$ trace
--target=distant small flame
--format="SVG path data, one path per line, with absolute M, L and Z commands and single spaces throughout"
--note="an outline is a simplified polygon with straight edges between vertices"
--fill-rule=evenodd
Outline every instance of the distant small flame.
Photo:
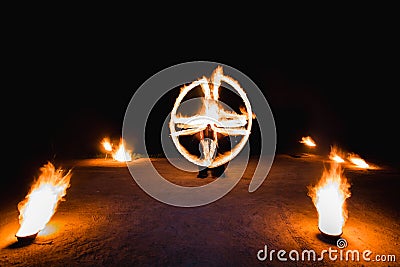
M 103 139 L 101 143 L 106 151 L 111 152 L 112 150 L 112 145 L 109 138 L 107 137 L 103 138 Z
M 112 155 L 114 160 L 116 160 L 122 162 L 132 161 L 132 151 L 128 150 L 125 148 L 125 144 L 124 140 L 121 139 L 119 146 L 116 152 Z
M 309 136 L 305 137 L 302 137 L 302 140 L 298 142 L 303 143 L 306 145 L 310 147 L 315 147 L 316 145 L 315 141 Z
M 354 153 L 349 153 L 348 158 L 348 160 L 358 167 L 360 168 L 367 169 L 371 166 L 363 159 L 358 155 Z
M 339 150 L 336 146 L 332 146 L 334 147 L 331 147 L 331 150 L 329 155 L 329 159 L 330 159 L 336 162 L 341 163 L 345 162 L 343 154 L 343 152 L 339 151 Z
M 66 172 L 60 168 L 56 170 L 52 163 L 49 162 L 40 168 L 41 174 L 31 188 L 25 199 L 18 204 L 20 227 L 16 234 L 17 237 L 21 237 L 30 236 L 36 234 L 40 231 L 43 230 L 54 214 L 60 201 L 65 200 L 62 198 L 66 195 L 66 191 L 70 184 L 70 179 L 72 175 L 71 170 Z
M 350 195 L 350 185 L 347 181 L 342 172 L 341 165 L 337 162 L 333 161 L 329 170 L 324 170 L 323 175 L 315 187 L 309 187 L 308 195 L 310 196 L 318 212 L 318 227 L 320 231 L 326 234 L 336 236 L 342 234 L 342 229 L 348 217 L 348 213 L 346 208 L 345 201 Z

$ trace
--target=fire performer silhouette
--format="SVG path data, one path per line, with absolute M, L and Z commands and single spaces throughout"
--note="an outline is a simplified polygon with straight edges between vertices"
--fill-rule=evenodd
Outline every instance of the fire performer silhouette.
M 250 103 L 245 92 L 238 82 L 229 76 L 223 74 L 222 67 L 218 66 L 211 75 L 211 79 L 203 77 L 195 81 L 188 85 L 183 86 L 171 112 L 171 118 L 169 123 L 170 135 L 174 144 L 177 149 L 185 158 L 199 167 L 198 178 L 204 178 L 208 176 L 208 171 L 211 170 L 213 176 L 219 177 L 223 176 L 228 162 L 238 155 L 247 142 L 251 131 L 253 114 Z M 178 112 L 178 108 L 185 97 L 191 90 L 200 86 L 204 95 L 202 99 L 202 107 L 197 114 L 187 116 Z M 231 109 L 226 109 L 223 104 L 219 100 L 219 88 L 222 82 L 224 82 L 231 86 L 238 94 L 241 98 L 245 107 L 238 112 Z M 192 136 L 194 135 L 200 139 L 200 157 L 197 156 L 198 150 L 191 153 L 181 142 L 184 136 Z
M 209 158 L 214 159 L 216 158 L 218 146 L 216 141 L 218 138 L 217 134 L 212 128 L 210 124 L 207 124 L 207 126 L 204 130 L 199 132 L 200 138 L 200 142 L 199 146 L 201 155 L 200 158 L 203 159 Z M 208 171 L 210 171 L 213 177 L 218 177 L 223 176 L 227 164 L 224 164 L 217 167 L 212 168 L 201 166 L 199 166 L 199 172 L 197 176 L 199 178 L 204 178 L 208 177 Z

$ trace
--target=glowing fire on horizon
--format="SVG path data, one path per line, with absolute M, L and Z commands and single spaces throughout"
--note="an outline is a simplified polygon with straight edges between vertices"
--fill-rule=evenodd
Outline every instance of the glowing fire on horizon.
M 305 144 L 307 146 L 312 147 L 316 147 L 316 143 L 315 142 L 310 136 L 305 136 L 307 137 L 302 137 L 302 139 L 298 142 Z
M 106 159 L 107 157 L 107 153 L 110 152 L 112 156 L 113 159 L 120 162 L 125 162 L 132 161 L 132 151 L 126 148 L 126 144 L 124 140 L 121 138 L 119 144 L 117 148 L 114 148 L 114 145 L 113 145 L 108 137 L 104 137 L 101 143 L 101 144 L 106 152 Z
M 121 137 L 120 143 L 117 150 L 112 154 L 114 160 L 122 162 L 132 161 L 132 151 L 126 149 L 126 146 L 124 141 Z
M 29 192 L 23 201 L 19 202 L 18 206 L 20 227 L 16 234 L 17 237 L 22 237 L 31 236 L 36 234 L 45 228 L 47 224 L 55 213 L 60 201 L 65 200 L 62 198 L 66 195 L 66 191 L 70 184 L 70 180 L 72 175 L 71 170 L 65 171 L 60 168 L 56 169 L 52 163 L 49 162 L 40 168 L 41 173 L 34 183 L 31 187 Z
M 357 154 L 355 153 L 349 152 L 345 153 L 345 152 L 340 150 L 339 148 L 335 146 L 331 146 L 331 150 L 329 155 L 329 159 L 338 163 L 349 163 L 351 164 L 346 164 L 346 166 L 353 167 L 360 169 L 379 169 L 379 167 L 373 164 L 367 162 Z
M 331 147 L 331 150 L 329 155 L 329 159 L 334 161 L 338 163 L 343 163 L 345 162 L 343 154 L 343 152 L 339 151 L 339 150 L 336 146 L 332 146 L 334 147 Z
M 345 200 L 350 197 L 351 194 L 349 189 L 350 185 L 344 176 L 341 168 L 341 164 L 335 161 L 332 161 L 329 170 L 325 169 L 320 179 L 316 185 L 308 188 L 309 189 L 308 194 L 312 199 L 318 213 L 318 228 L 323 233 L 334 236 L 338 236 L 342 234 L 342 229 L 348 217 L 348 212 L 346 206 Z
M 107 137 L 103 138 L 103 139 L 101 143 L 102 144 L 105 151 L 110 152 L 113 150 L 112 145 L 109 138 Z
M 370 165 L 362 158 L 358 155 L 354 153 L 349 153 L 348 158 L 349 161 L 353 163 L 356 167 L 364 169 L 366 169 L 370 168 Z
M 213 72 L 210 79 L 203 77 L 182 88 L 180 93 L 176 100 L 171 113 L 171 119 L 169 125 L 171 138 L 179 152 L 188 160 L 197 165 L 201 166 L 216 167 L 225 163 L 234 158 L 242 149 L 246 143 L 249 137 L 252 125 L 252 119 L 256 117 L 252 111 L 250 103 L 245 92 L 238 82 L 231 77 L 224 74 L 221 66 L 218 66 Z M 213 138 L 200 141 L 200 145 L 205 153 L 203 159 L 189 153 L 184 146 L 179 143 L 179 136 L 193 135 L 206 129 L 208 124 L 215 134 Z M 245 108 L 240 108 L 240 114 L 233 111 L 225 110 L 219 101 L 219 89 L 223 81 L 227 83 L 237 92 L 244 102 Z M 204 95 L 202 99 L 202 108 L 195 116 L 185 116 L 177 113 L 178 108 L 184 98 L 190 91 L 200 86 Z M 241 136 L 241 141 L 228 152 L 215 157 L 215 150 L 218 146 L 218 141 L 217 134 L 236 136 Z

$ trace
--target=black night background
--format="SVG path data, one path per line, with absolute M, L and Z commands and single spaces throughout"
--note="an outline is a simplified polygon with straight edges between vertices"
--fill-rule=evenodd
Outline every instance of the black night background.
M 296 34 L 284 44 L 271 44 L 257 51 L 232 49 L 224 52 L 221 46 L 215 51 L 210 48 L 192 48 L 176 53 L 177 48 L 145 49 L 143 44 L 134 48 L 125 43 L 125 39 L 110 35 L 115 41 L 103 43 L 102 34 L 93 32 L 90 36 L 75 36 L 70 33 L 69 39 L 59 33 L 49 43 L 45 36 L 38 35 L 35 42 L 28 45 L 19 45 L 14 51 L 15 58 L 9 67 L 11 81 L 4 89 L 7 93 L 3 99 L 3 129 L 4 139 L 3 156 L 7 163 L 8 175 L 2 178 L 2 185 L 12 184 L 22 176 L 30 178 L 40 162 L 57 158 L 86 158 L 96 156 L 100 140 L 105 136 L 117 138 L 121 135 L 121 128 L 126 108 L 136 89 L 149 78 L 165 68 L 189 61 L 212 61 L 228 65 L 244 73 L 262 90 L 271 108 L 275 120 L 277 135 L 277 153 L 287 153 L 297 145 L 302 136 L 311 135 L 323 147 L 329 150 L 329 146 L 335 144 L 349 151 L 353 151 L 373 161 L 387 161 L 398 163 L 399 142 L 397 126 L 398 103 L 392 44 L 381 36 L 382 41 L 380 45 L 368 42 L 361 36 L 326 36 L 316 40 L 314 36 Z M 172 94 L 170 98 L 164 97 L 152 113 L 149 134 L 149 154 L 160 154 L 162 150 L 157 131 L 172 108 L 176 96 Z M 257 140 L 250 138 L 251 144 L 256 147 Z
M 103 137 L 120 138 L 125 111 L 136 90 L 149 78 L 166 68 L 182 63 L 196 61 L 210 61 L 230 66 L 248 76 L 263 93 L 271 108 L 275 121 L 277 138 L 276 153 L 290 155 L 302 151 L 303 147 L 299 142 L 303 136 L 312 136 L 318 146 L 318 154 L 328 155 L 331 146 L 335 145 L 344 150 L 356 153 L 367 161 L 377 165 L 391 166 L 397 170 L 400 165 L 400 136 L 398 128 L 399 105 L 398 90 L 398 45 L 395 41 L 392 21 L 389 16 L 386 21 L 364 18 L 339 23 L 335 20 L 325 24 L 310 20 L 307 24 L 283 23 L 284 19 L 261 27 L 257 36 L 244 28 L 233 35 L 216 35 L 212 32 L 205 31 L 205 38 L 201 38 L 201 29 L 174 31 L 167 27 L 164 32 L 173 32 L 177 36 L 161 35 L 164 31 L 150 32 L 137 25 L 127 32 L 116 25 L 88 23 L 80 24 L 65 22 L 54 25 L 45 20 L 39 23 L 25 24 L 7 38 L 6 60 L 2 93 L 2 143 L 3 173 L 0 178 L 0 202 L 5 203 L 24 198 L 40 166 L 48 161 L 77 160 L 101 157 L 100 144 Z M 161 157 L 163 153 L 160 138 L 161 127 L 174 104 L 178 91 L 174 91 L 161 98 L 150 115 L 146 131 L 147 152 L 150 156 Z M 252 154 L 257 155 L 260 141 L 256 117 L 254 129 L 249 139 Z M 386 186 L 391 187 L 390 199 L 394 199 L 393 188 L 399 186 L 399 180 L 391 179 L 389 183 L 378 188 L 385 190 Z M 389 208 L 396 209 L 392 203 Z

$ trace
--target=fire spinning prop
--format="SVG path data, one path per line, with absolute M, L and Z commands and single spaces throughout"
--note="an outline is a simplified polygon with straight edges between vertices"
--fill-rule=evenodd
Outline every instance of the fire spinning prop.
M 104 137 L 101 143 L 103 147 L 106 152 L 106 159 L 108 153 L 111 153 L 114 160 L 121 162 L 125 162 L 132 161 L 132 151 L 126 149 L 125 141 L 121 138 L 120 141 L 118 148 L 115 150 L 113 149 L 113 145 L 108 137 Z
M 52 163 L 49 162 L 40 168 L 41 173 L 34 183 L 31 187 L 29 192 L 23 201 L 19 202 L 18 206 L 20 227 L 15 236 L 17 237 L 18 241 L 23 242 L 34 240 L 40 231 L 43 230 L 54 214 L 60 201 L 65 200 L 62 198 L 66 195 L 66 191 L 70 184 L 70 180 L 72 175 L 71 170 L 65 171 L 60 168 L 56 169 Z
M 204 77 L 193 82 L 187 86 L 182 87 L 179 95 L 176 100 L 171 113 L 171 117 L 169 125 L 170 133 L 175 146 L 184 157 L 191 162 L 197 165 L 212 168 L 217 167 L 231 160 L 238 155 L 248 140 L 251 131 L 253 114 L 250 103 L 245 92 L 238 82 L 232 78 L 223 74 L 222 66 L 218 66 L 212 74 L 210 80 Z M 204 95 L 203 99 L 203 109 L 196 115 L 189 117 L 176 114 L 182 100 L 190 91 L 200 85 Z M 245 109 L 240 110 L 241 114 L 231 111 L 225 110 L 219 100 L 219 88 L 222 82 L 224 82 L 231 86 L 239 95 L 242 99 L 245 105 Z M 201 148 L 204 154 L 203 157 L 198 157 L 189 153 L 185 147 L 180 144 L 179 136 L 189 135 L 193 135 L 206 129 L 210 126 L 214 133 L 213 138 L 208 138 L 200 141 Z M 235 136 L 242 136 L 241 140 L 229 151 L 215 157 L 218 144 L 217 133 L 224 135 Z
M 342 229 L 348 217 L 347 209 L 344 201 L 351 195 L 349 190 L 350 186 L 343 174 L 341 164 L 335 161 L 332 161 L 329 170 L 325 169 L 319 182 L 314 186 L 307 188 L 309 189 L 308 196 L 310 196 L 318 212 L 318 226 L 319 230 L 323 235 L 331 237 L 338 237 L 342 235 Z

